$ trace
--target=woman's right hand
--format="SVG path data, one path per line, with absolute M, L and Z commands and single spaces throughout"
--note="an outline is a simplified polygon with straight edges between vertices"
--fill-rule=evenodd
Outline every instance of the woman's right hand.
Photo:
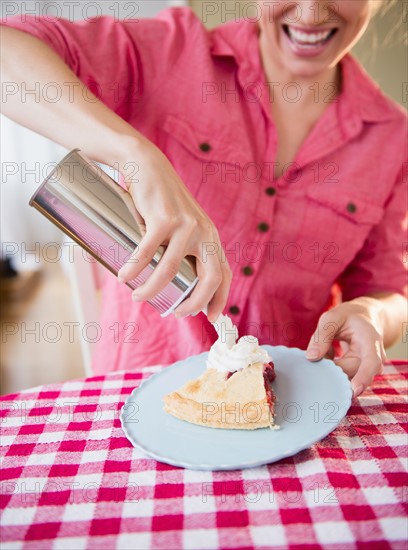
M 84 154 L 94 161 L 117 167 L 124 177 L 141 218 L 139 222 L 145 225 L 146 234 L 136 254 L 120 271 L 121 278 L 125 281 L 135 278 L 150 261 L 161 244 L 167 245 L 167 249 L 159 265 L 148 281 L 134 293 L 138 300 L 148 300 L 166 286 L 177 273 L 182 259 L 189 254 L 196 257 L 199 282 L 190 297 L 177 308 L 177 313 L 181 316 L 195 313 L 207 306 L 209 320 L 215 320 L 225 305 L 231 281 L 231 272 L 222 250 L 217 229 L 183 184 L 168 160 L 160 150 L 96 97 L 54 51 L 46 44 L 27 33 L 12 28 L 2 27 L 1 70 L 1 82 L 14 83 L 19 91 L 23 88 L 44 90 L 50 82 L 57 84 L 62 93 L 59 102 L 37 101 L 34 94 L 27 94 L 23 102 L 19 93 L 8 95 L 7 100 L 1 103 L 1 111 L 11 119 L 51 139 L 69 149 L 79 148 Z M 214 243 L 217 254 L 204 256 L 206 243 Z M 135 180 L 134 168 L 136 162 L 138 169 Z
M 216 227 L 188 190 L 165 155 L 151 142 L 139 135 L 137 142 L 131 138 L 131 144 L 119 165 L 119 170 L 123 176 L 138 213 L 138 221 L 144 235 L 140 245 L 119 273 L 119 280 L 124 283 L 137 277 L 149 263 L 160 245 L 165 245 L 166 249 L 157 267 L 145 283 L 133 291 L 133 299 L 139 301 L 149 300 L 159 293 L 177 274 L 184 256 L 195 256 L 196 266 L 199 281 L 190 296 L 178 306 L 175 312 L 177 318 L 197 313 L 207 307 L 208 320 L 214 321 L 222 311 L 227 301 L 231 280 L 231 271 L 221 244 Z M 208 244 L 215 253 L 207 255 Z

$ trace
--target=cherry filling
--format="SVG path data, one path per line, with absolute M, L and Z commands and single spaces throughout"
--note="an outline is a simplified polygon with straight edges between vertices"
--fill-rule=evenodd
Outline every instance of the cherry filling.
M 272 389 L 271 384 L 276 379 L 276 375 L 273 362 L 272 361 L 268 363 L 263 365 L 263 372 L 264 384 L 266 395 L 267 400 L 271 413 L 273 410 L 275 400 L 275 396 Z M 230 379 L 237 371 L 232 372 L 227 372 L 226 380 Z
M 272 361 L 267 364 L 264 364 L 263 370 L 264 384 L 265 389 L 266 393 L 266 397 L 269 405 L 270 411 L 273 412 L 273 409 L 275 400 L 275 396 L 272 389 L 271 385 L 276 377 L 276 375 L 273 362 Z

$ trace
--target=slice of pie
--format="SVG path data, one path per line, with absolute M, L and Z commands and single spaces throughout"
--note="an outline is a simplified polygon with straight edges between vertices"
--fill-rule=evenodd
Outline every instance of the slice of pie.
M 273 427 L 274 408 L 275 398 L 271 385 L 275 375 L 273 362 L 265 363 L 258 362 L 232 373 L 209 368 L 197 379 L 189 381 L 178 390 L 164 397 L 164 410 L 171 415 L 188 422 L 208 427 L 230 429 L 243 429 L 250 430 L 268 427 Z

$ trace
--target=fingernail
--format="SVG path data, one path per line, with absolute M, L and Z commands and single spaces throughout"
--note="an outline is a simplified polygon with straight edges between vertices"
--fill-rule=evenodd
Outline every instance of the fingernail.
M 141 301 L 142 299 L 139 294 L 133 293 L 132 294 L 132 300 L 135 301 Z
M 306 358 L 309 359 L 318 359 L 320 355 L 318 350 L 315 348 L 311 348 L 306 351 Z
M 207 316 L 208 321 L 213 324 L 218 318 L 220 314 L 214 315 L 214 314 L 210 316 L 209 316 L 207 312 L 205 312 Z
M 359 385 L 355 387 L 353 385 L 353 397 L 357 397 L 364 391 L 364 387 L 363 385 Z

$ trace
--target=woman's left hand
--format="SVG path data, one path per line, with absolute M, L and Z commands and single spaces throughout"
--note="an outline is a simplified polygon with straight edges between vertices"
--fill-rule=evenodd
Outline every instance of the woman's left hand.
M 305 356 L 312 361 L 317 361 L 327 355 L 333 356 L 332 341 L 337 340 L 341 342 L 341 346 L 345 351 L 343 355 L 335 361 L 351 379 L 354 397 L 360 395 L 371 383 L 375 375 L 380 373 L 386 358 L 383 342 L 383 337 L 377 299 L 368 297 L 361 297 L 349 302 L 345 302 L 322 314 L 319 320 L 317 328 L 310 340 Z

